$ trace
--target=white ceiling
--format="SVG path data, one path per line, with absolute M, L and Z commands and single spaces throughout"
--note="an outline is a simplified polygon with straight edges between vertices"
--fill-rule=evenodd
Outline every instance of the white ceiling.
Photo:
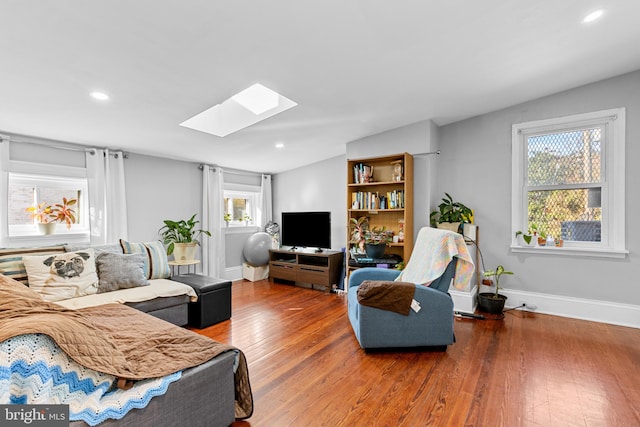
M 346 142 L 428 118 L 441 125 L 606 78 L 640 69 L 640 0 L 538 0 L 534 1 L 492 0 L 477 1 L 459 0 L 325 0 L 321 1 L 271 0 L 90 0 L 0 0 L 0 131 L 99 146 L 247 170 L 276 173 L 345 153 Z M 297 107 L 241 131 L 222 138 L 178 126 L 182 122 L 258 81 L 298 103 Z M 607 9 L 601 20 L 586 26 L 580 20 L 598 7 Z M 100 89 L 112 96 L 109 102 L 96 102 L 87 93 Z M 277 141 L 286 145 L 276 150 Z

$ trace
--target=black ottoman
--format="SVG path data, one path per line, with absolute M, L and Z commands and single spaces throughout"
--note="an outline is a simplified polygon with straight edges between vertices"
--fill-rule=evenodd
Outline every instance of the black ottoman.
M 198 301 L 189 303 L 188 315 L 189 321 L 189 325 L 196 328 L 204 328 L 228 319 L 231 317 L 231 281 L 206 276 L 198 274 L 186 274 L 171 277 L 171 279 L 188 285 L 192 287 L 198 296 Z

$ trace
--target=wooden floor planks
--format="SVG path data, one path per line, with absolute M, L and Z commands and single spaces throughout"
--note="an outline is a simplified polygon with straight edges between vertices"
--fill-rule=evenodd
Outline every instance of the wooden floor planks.
M 249 420 L 235 423 L 233 427 L 330 426 L 640 426 L 640 330 L 520 311 L 507 312 L 503 320 L 456 320 L 455 330 L 457 341 L 444 352 L 417 350 L 363 352 L 355 339 L 346 314 L 346 296 L 265 281 L 236 281 L 232 287 L 233 308 L 232 319 L 196 332 L 241 348 L 247 356 L 256 412 Z

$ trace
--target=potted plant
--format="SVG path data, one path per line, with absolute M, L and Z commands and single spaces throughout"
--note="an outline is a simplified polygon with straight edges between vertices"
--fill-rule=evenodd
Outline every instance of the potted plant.
M 531 224 L 525 233 L 519 229 L 515 234 L 516 238 L 521 237 L 522 241 L 518 242 L 523 246 L 535 246 L 536 243 L 543 247 L 546 243 L 546 234 L 541 230 L 539 230 L 537 224 Z
M 454 201 L 451 195 L 445 192 L 446 197 L 442 199 L 442 203 L 438 204 L 438 210 L 431 212 L 430 217 L 431 225 L 440 228 L 458 232 L 460 227 L 461 223 L 472 223 L 473 211 L 462 203 Z
M 164 226 L 159 231 L 160 236 L 167 247 L 167 255 L 174 254 L 175 261 L 189 261 L 195 259 L 195 254 L 196 246 L 200 244 L 199 237 L 203 234 L 210 237 L 211 233 L 208 231 L 200 229 L 196 229 L 196 225 L 200 222 L 195 220 L 197 214 L 194 214 L 190 219 L 177 221 L 169 220 L 164 220 Z
M 225 222 L 227 227 L 228 227 L 232 219 L 232 215 L 229 213 L 225 213 L 223 218 Z
M 384 226 L 370 228 L 369 217 L 361 217 L 357 219 L 355 218 L 350 218 L 351 234 L 350 243 L 357 244 L 361 252 L 365 252 L 369 258 L 381 258 L 384 254 L 385 248 L 391 243 L 392 239 L 391 232 L 387 230 Z
M 498 314 L 502 313 L 507 297 L 499 293 L 500 287 L 499 283 L 500 279 L 503 274 L 513 275 L 513 272 L 505 270 L 502 265 L 498 265 L 496 269 L 484 272 L 484 277 L 495 277 L 495 292 L 480 293 L 478 297 L 479 309 L 482 311 L 494 314 Z
M 57 223 L 64 223 L 69 230 L 72 224 L 76 223 L 76 211 L 71 207 L 77 203 L 77 199 L 68 199 L 63 197 L 62 203 L 51 205 L 46 202 L 44 202 L 36 206 L 32 206 L 25 209 L 25 211 L 29 213 L 31 219 L 36 219 L 41 233 L 47 235 L 54 234 Z
M 246 226 L 248 226 L 250 221 L 251 221 L 251 217 L 247 214 L 244 214 L 243 219 L 244 221 Z

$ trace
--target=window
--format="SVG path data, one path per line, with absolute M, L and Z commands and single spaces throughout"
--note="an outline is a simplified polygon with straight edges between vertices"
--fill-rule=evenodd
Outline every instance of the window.
M 259 197 L 260 195 L 260 187 L 240 184 L 225 184 L 224 197 L 224 208 L 225 220 L 229 226 L 235 226 L 233 227 L 255 225 Z
M 625 110 L 621 108 L 555 119 L 517 124 L 513 126 L 512 141 L 512 231 L 513 241 L 512 248 L 516 251 L 539 251 L 553 253 L 619 256 L 626 255 L 624 229 L 624 192 Z M 516 231 L 533 228 L 556 239 L 563 239 L 563 248 L 549 247 L 529 248 L 525 249 L 518 246 L 515 237 Z
M 17 237 L 36 236 L 41 234 L 38 228 L 38 220 L 32 217 L 25 209 L 29 207 L 41 205 L 44 207 L 62 203 L 63 198 L 77 200 L 76 204 L 72 207 L 76 214 L 76 222 L 68 229 L 62 222 L 56 225 L 56 234 L 80 233 L 89 234 L 87 207 L 87 180 L 83 178 L 72 178 L 19 173 L 9 173 L 8 180 L 8 194 L 7 213 L 9 237 Z

